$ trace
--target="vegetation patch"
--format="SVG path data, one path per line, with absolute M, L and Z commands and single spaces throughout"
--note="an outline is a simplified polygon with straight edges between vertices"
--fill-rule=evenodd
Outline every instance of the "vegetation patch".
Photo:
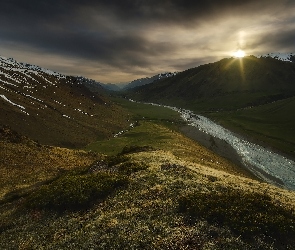
M 198 219 L 204 219 L 211 223 L 215 223 L 222 226 L 227 226 L 235 233 L 242 236 L 247 239 L 262 234 L 282 241 L 294 238 L 295 232 L 295 216 L 294 211 L 289 210 L 278 204 L 274 204 L 272 200 L 268 195 L 255 193 L 246 193 L 246 192 L 229 189 L 222 193 L 217 192 L 207 193 L 194 193 L 186 195 L 180 198 L 178 202 L 178 206 L 179 212 L 184 213 L 191 223 Z
M 132 161 L 128 161 L 121 164 L 120 165 L 118 169 L 120 173 L 127 175 L 129 175 L 136 172 L 143 170 L 146 170 L 148 167 L 149 166 L 141 162 Z
M 97 201 L 105 198 L 118 188 L 128 184 L 128 179 L 124 176 L 116 174 L 104 173 L 97 173 L 95 174 L 85 174 L 81 175 L 77 174 L 68 174 L 61 177 L 49 184 L 50 185 L 43 186 L 28 197 L 26 201 L 26 206 L 29 208 L 51 209 L 59 211 L 70 210 L 76 210 L 86 208 L 92 205 Z
M 104 160 L 108 167 L 112 167 L 119 164 L 120 163 L 126 162 L 126 161 L 130 160 L 130 158 L 124 155 L 118 154 L 119 155 L 111 156 L 107 156 L 105 160 Z
M 207 113 L 208 116 L 222 125 L 234 131 L 258 141 L 277 149 L 293 157 L 295 156 L 295 129 L 294 131 L 295 116 L 290 115 L 290 111 L 295 110 L 295 97 L 290 98 L 263 105 L 256 107 L 229 112 L 225 112 Z
M 141 170 L 146 170 L 148 167 L 148 165 L 141 162 L 132 160 L 128 157 L 126 155 L 118 154 L 119 155 L 111 156 L 107 156 L 104 160 L 98 161 L 91 165 L 91 166 L 88 171 L 89 172 L 91 173 L 101 171 L 99 172 L 117 173 L 123 175 L 129 175 L 135 172 L 137 172 Z
M 137 153 L 138 152 L 150 151 L 155 150 L 152 146 L 144 146 L 132 145 L 128 146 L 129 145 L 125 146 L 122 150 L 121 154 Z

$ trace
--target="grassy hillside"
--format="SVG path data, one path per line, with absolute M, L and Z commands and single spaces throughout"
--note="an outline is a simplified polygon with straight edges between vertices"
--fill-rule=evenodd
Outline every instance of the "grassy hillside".
M 295 64 L 290 62 L 285 62 L 270 58 L 257 58 L 253 56 L 242 58 L 231 58 L 189 69 L 180 73 L 173 77 L 157 81 L 151 84 L 136 88 L 132 90 L 134 97 L 142 100 L 163 103 L 176 106 L 189 108 L 199 112 L 201 111 L 224 110 L 234 110 L 249 106 L 255 106 L 295 95 Z
M 68 170 L 87 166 L 99 157 L 96 153 L 89 153 L 79 150 L 73 150 L 62 148 L 41 145 L 30 139 L 14 131 L 7 127 L 1 127 L 0 132 L 0 199 L 6 196 L 11 197 L 18 194 L 12 191 L 19 190 L 24 193 L 28 187 L 29 188 L 39 183 L 40 184 L 45 181 L 47 181 Z
M 264 143 L 272 147 L 293 157 L 295 157 L 295 118 L 292 114 L 295 109 L 295 97 L 290 98 L 268 104 L 232 112 L 228 112 L 208 113 L 207 115 L 226 127 L 245 135 L 253 139 L 255 138 Z
M 142 122 L 151 127 L 155 126 L 154 133 L 163 134 L 167 143 L 162 143 L 162 150 L 143 147 L 125 149 L 123 154 L 110 157 L 103 157 L 96 154 L 37 145 L 33 141 L 14 134 L 7 129 L 0 142 L 1 148 L 1 175 L 5 181 L 0 188 L 2 196 L 0 204 L 0 249 L 174 249 L 290 249 L 294 246 L 295 198 L 294 193 L 238 175 L 223 171 L 222 167 L 212 168 L 213 165 L 228 166 L 230 164 L 176 133 L 162 126 L 149 122 Z M 193 161 L 193 151 L 197 152 Z

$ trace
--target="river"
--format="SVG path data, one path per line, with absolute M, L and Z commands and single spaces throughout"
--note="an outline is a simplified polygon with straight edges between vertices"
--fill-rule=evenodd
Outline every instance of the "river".
M 272 184 L 286 188 L 291 190 L 295 190 L 295 162 L 287 158 L 261 146 L 248 141 L 215 123 L 211 120 L 203 116 L 195 114 L 189 110 L 163 105 L 148 103 L 148 104 L 165 107 L 179 112 L 183 120 L 187 122 L 188 125 L 193 127 L 201 132 L 224 141 L 232 147 L 241 158 L 241 163 L 255 175 L 261 179 Z

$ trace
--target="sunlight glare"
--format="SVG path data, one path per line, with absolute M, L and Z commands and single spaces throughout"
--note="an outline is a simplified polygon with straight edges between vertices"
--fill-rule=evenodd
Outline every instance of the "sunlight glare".
M 238 51 L 234 52 L 234 57 L 241 58 L 245 56 L 245 52 L 244 51 L 239 49 Z

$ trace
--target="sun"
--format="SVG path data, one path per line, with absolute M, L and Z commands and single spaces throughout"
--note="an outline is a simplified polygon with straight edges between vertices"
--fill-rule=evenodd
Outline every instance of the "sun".
M 245 51 L 244 51 L 240 49 L 237 51 L 236 51 L 233 53 L 234 57 L 241 58 L 245 56 Z

